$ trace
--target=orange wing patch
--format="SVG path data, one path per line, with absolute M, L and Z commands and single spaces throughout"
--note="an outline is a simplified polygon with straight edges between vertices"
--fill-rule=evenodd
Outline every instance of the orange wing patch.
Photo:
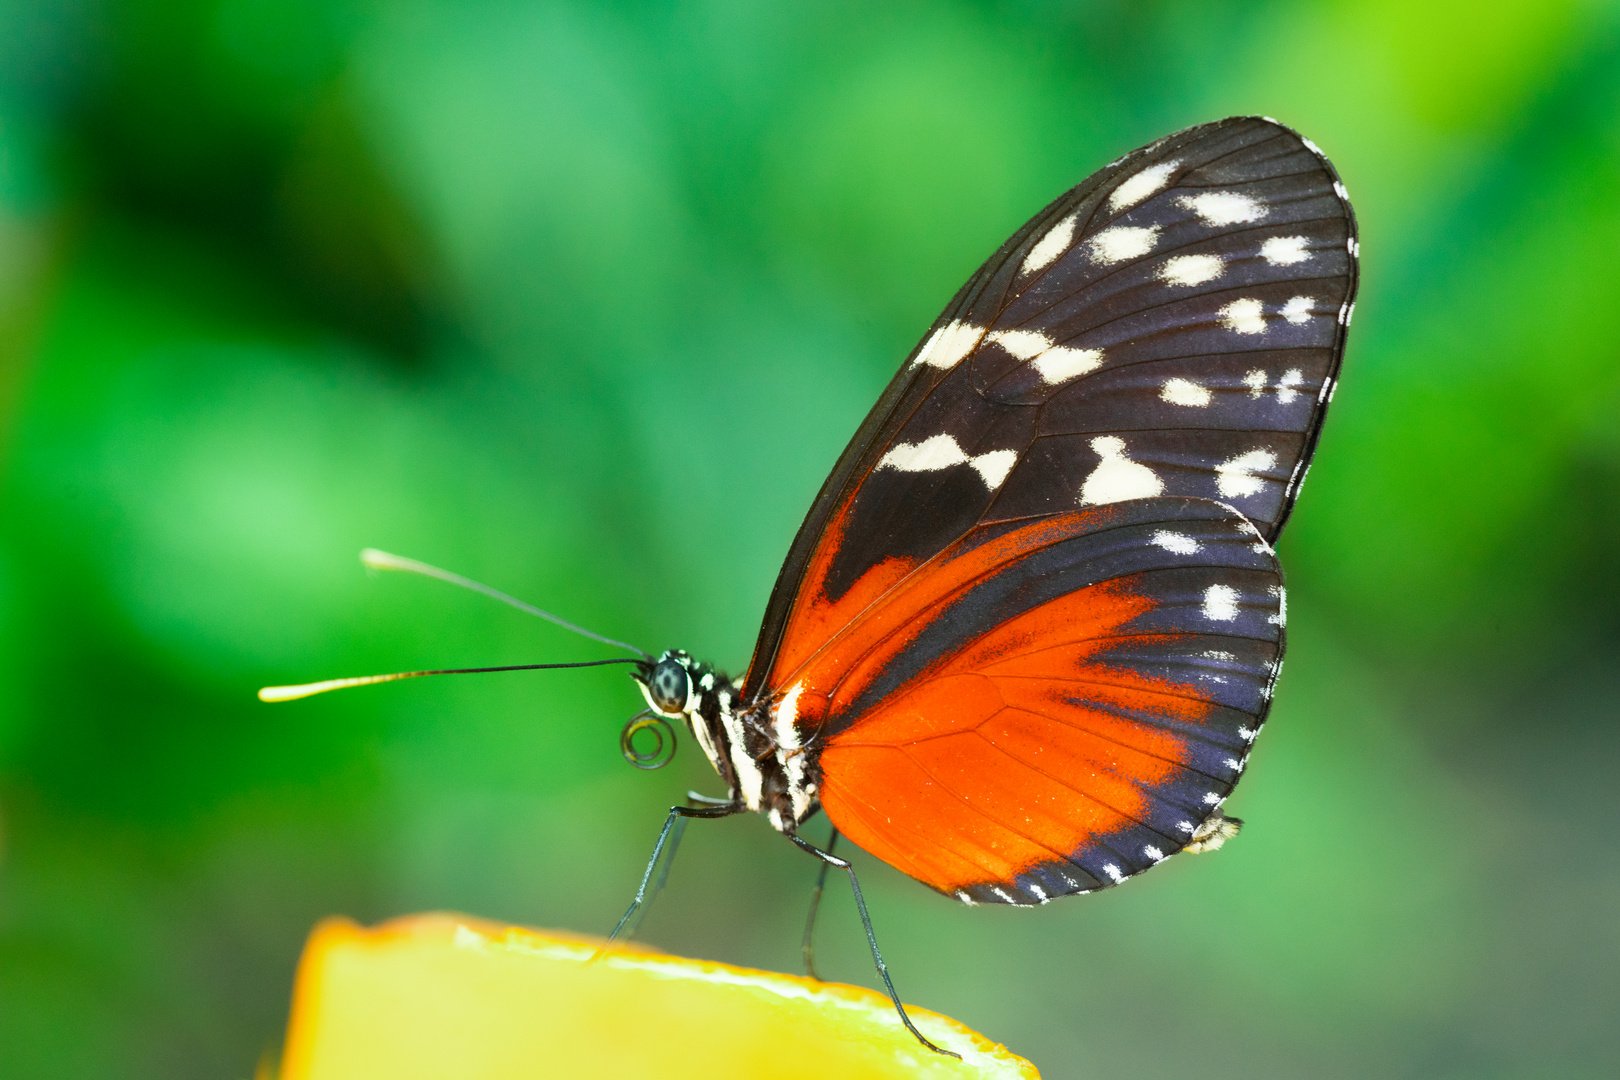
M 939 890 L 965 898 L 1021 905 L 1116 884 L 1184 847 L 1232 790 L 1264 713 L 1281 650 L 1281 582 L 1274 556 L 1235 510 L 1203 499 L 1143 499 L 1053 515 L 1018 525 L 984 525 L 914 568 L 894 559 L 868 571 L 835 605 L 819 592 L 832 552 L 818 552 L 802 598 L 768 684 L 777 724 L 790 721 L 815 767 L 816 797 L 834 824 L 860 847 Z
M 809 661 L 819 647 L 858 618 L 864 611 L 881 598 L 914 568 L 908 561 L 896 558 L 885 559 L 870 569 L 842 596 L 833 601 L 824 592 L 826 577 L 840 548 L 852 496 L 831 515 L 829 526 L 808 565 L 771 670 L 767 685 L 783 686 L 782 672 L 794 672 Z
M 933 558 L 908 569 L 896 559 L 869 571 L 839 602 L 802 602 L 769 684 L 796 729 L 802 751 L 814 756 L 818 801 L 838 828 L 864 849 L 941 891 L 967 898 L 1022 904 L 1114 884 L 1180 850 L 1218 809 L 1239 775 L 1266 705 L 1281 646 L 1281 585 L 1274 558 L 1239 513 L 1207 500 L 1147 498 L 974 530 Z M 830 556 L 817 555 L 815 583 Z
M 836 603 L 821 594 L 822 581 L 837 551 L 838 536 L 832 533 L 816 552 L 767 685 L 784 688 L 797 683 L 807 692 L 831 697 L 842 686 L 846 697 L 866 684 L 872 674 L 909 643 L 927 622 L 927 615 L 982 578 L 1022 556 L 1074 533 L 1081 522 L 1092 524 L 1107 517 L 1107 511 L 1074 512 L 1045 519 L 973 547 L 952 546 L 921 568 L 890 558 L 871 569 Z
M 1184 741 L 1167 730 L 1121 716 L 1144 709 L 1183 721 L 1198 722 L 1210 707 L 1181 688 L 1090 661 L 1089 656 L 1149 604 L 1126 589 L 1111 585 L 1079 590 L 992 630 L 963 652 L 830 740 L 822 753 L 822 804 L 835 824 L 859 846 L 945 893 L 983 882 L 1010 882 L 1042 863 L 1061 862 L 1090 843 L 1144 820 L 1151 786 L 1168 778 L 1184 757 Z

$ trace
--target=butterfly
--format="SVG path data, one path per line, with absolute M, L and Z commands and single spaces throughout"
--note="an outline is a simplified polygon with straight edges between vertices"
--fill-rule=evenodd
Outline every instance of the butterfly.
M 966 904 L 1036 905 L 1117 885 L 1180 853 L 1218 849 L 1242 824 L 1223 812 L 1267 715 L 1283 659 L 1286 593 L 1274 546 L 1301 490 L 1337 380 L 1357 288 L 1359 248 L 1352 205 L 1333 167 L 1314 143 L 1269 118 L 1236 117 L 1183 130 L 1119 158 L 1034 215 L 964 284 L 895 375 L 824 482 L 782 565 L 747 671 L 735 680 L 678 649 L 632 661 L 648 710 L 622 733 L 626 756 L 646 765 L 636 737 L 674 721 L 690 730 L 727 792 L 672 808 L 624 924 L 642 905 L 659 859 L 686 820 L 755 811 L 793 842 L 849 876 L 879 973 L 906 1027 L 934 1050 L 905 1014 L 881 956 L 852 865 L 832 853 L 838 835 L 942 894 Z M 798 834 L 820 812 L 836 830 L 824 848 Z

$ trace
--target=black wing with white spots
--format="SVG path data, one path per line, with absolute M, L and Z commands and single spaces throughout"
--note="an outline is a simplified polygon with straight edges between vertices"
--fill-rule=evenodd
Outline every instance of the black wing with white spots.
M 844 601 L 857 582 L 877 580 L 885 567 L 919 567 L 977 525 L 1032 519 L 1130 499 L 1176 496 L 1218 500 L 1245 514 L 1268 542 L 1275 540 L 1297 497 L 1336 380 L 1355 295 L 1358 253 L 1353 212 L 1332 165 L 1309 140 L 1270 119 L 1234 118 L 1185 130 L 1125 156 L 1063 195 L 1017 232 L 962 288 L 888 387 L 831 474 L 795 540 L 770 602 L 742 696 L 751 701 L 782 687 L 814 642 L 781 649 L 794 634 L 830 635 L 856 613 Z

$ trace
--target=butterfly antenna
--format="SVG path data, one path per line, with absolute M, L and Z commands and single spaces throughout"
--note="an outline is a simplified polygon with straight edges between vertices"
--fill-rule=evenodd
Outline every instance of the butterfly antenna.
M 586 667 L 639 662 L 631 658 L 612 658 L 594 661 L 536 664 L 458 669 L 425 670 L 335 679 L 300 685 L 263 687 L 257 693 L 261 701 L 272 703 L 295 700 L 331 691 L 425 676 Z
M 411 572 L 453 584 L 482 594 L 568 630 L 599 642 L 629 651 L 649 660 L 652 655 L 634 646 L 607 637 L 584 628 L 479 582 L 416 560 L 366 547 L 360 554 L 361 561 L 368 569 Z

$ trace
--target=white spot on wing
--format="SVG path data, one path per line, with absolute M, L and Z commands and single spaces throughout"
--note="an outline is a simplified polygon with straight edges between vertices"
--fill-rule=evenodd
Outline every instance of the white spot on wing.
M 1279 585 L 1272 588 L 1271 592 L 1277 598 L 1278 608 L 1276 612 L 1268 617 L 1268 622 L 1280 626 L 1285 626 L 1287 613 L 1287 600 L 1285 587 Z
M 914 366 L 930 366 L 944 370 L 951 370 L 975 347 L 984 330 L 958 320 L 953 321 L 935 331 L 913 362 Z
M 1207 192 L 1196 195 L 1183 196 L 1176 200 L 1179 205 L 1194 212 L 1207 225 L 1218 227 L 1261 220 L 1268 215 L 1267 209 L 1250 196 L 1235 192 Z
M 1302 370 L 1296 368 L 1285 371 L 1279 380 L 1276 390 L 1279 403 L 1288 404 L 1300 395 L 1297 387 L 1304 385 L 1304 376 Z
M 1125 876 L 1116 865 L 1110 863 L 1103 866 L 1104 871 L 1116 884 L 1121 883 L 1125 880 Z
M 1219 492 L 1226 497 L 1250 496 L 1262 491 L 1266 482 L 1264 478 L 1255 475 L 1257 471 L 1273 468 L 1277 462 L 1276 455 L 1272 451 L 1260 448 L 1233 457 L 1216 466 L 1216 481 Z
M 1245 334 L 1256 334 L 1264 332 L 1266 328 L 1262 302 L 1255 298 L 1242 298 L 1231 302 L 1221 308 L 1218 313 L 1224 326 L 1238 333 Z
M 1172 285 L 1189 286 L 1201 284 L 1219 278 L 1224 270 L 1224 263 L 1220 257 L 1210 254 L 1195 254 L 1173 257 L 1165 263 L 1159 275 L 1161 279 Z
M 1152 543 L 1175 554 L 1190 555 L 1200 551 L 1200 546 L 1196 540 L 1186 535 L 1165 530 L 1159 530 L 1152 536 Z
M 1093 261 L 1099 264 L 1108 265 L 1148 254 L 1152 249 L 1159 230 L 1157 226 L 1142 227 L 1126 226 L 1114 226 L 1099 233 L 1086 243 L 1087 248 Z
M 1059 258 L 1071 244 L 1076 224 L 1075 214 L 1070 214 L 1055 225 L 1030 251 L 1020 270 L 1021 275 L 1031 274 L 1047 267 Z
M 1265 390 L 1267 383 L 1267 375 L 1262 369 L 1255 369 L 1250 371 L 1244 376 L 1243 383 L 1249 388 L 1251 399 L 1259 399 Z
M 1110 212 L 1117 212 L 1137 204 L 1165 187 L 1179 162 L 1169 161 L 1144 169 L 1129 177 L 1116 187 L 1110 197 L 1107 205 Z
M 1261 246 L 1260 253 L 1268 262 L 1275 266 L 1296 265 L 1310 258 L 1310 253 L 1306 250 L 1307 238 L 1303 236 L 1269 237 Z
M 1090 446 L 1102 459 L 1083 484 L 1081 495 L 1081 505 L 1098 505 L 1131 499 L 1159 496 L 1165 487 L 1159 478 L 1149 467 L 1128 460 L 1125 441 L 1117 436 L 1102 436 L 1090 440 Z
M 1299 295 L 1290 298 L 1281 309 L 1281 316 L 1290 323 L 1296 325 L 1302 325 L 1308 322 L 1312 313 L 1313 297 Z
M 977 471 L 991 491 L 998 489 L 1002 484 L 1018 459 L 1018 453 L 1011 449 L 986 452 L 969 460 L 969 464 Z
M 1248 742 L 1252 742 L 1257 735 L 1256 731 L 1241 726 L 1236 730 L 1241 738 Z
M 954 324 L 947 324 L 947 326 L 938 328 L 930 335 L 913 362 L 913 366 L 931 365 L 934 353 L 940 342 Z
M 904 472 L 918 472 L 939 470 L 967 462 L 969 458 L 952 436 L 943 433 L 932 436 L 917 444 L 896 444 L 878 463 L 878 468 L 890 467 Z
M 1264 546 L 1265 542 L 1257 527 L 1246 517 L 1240 516 L 1236 524 L 1235 530 L 1239 536 L 1251 537 L 1260 541 Z M 1270 547 L 1266 544 L 1265 551 L 1270 552 Z
M 1101 365 L 1104 353 L 1099 349 L 1081 349 L 1059 346 L 1051 349 L 1034 360 L 1033 366 L 1047 385 L 1055 385 L 1093 370 Z
M 1040 331 L 1010 330 L 996 333 L 989 340 L 1001 345 L 1009 354 L 1022 361 L 1033 361 L 1033 367 L 1047 385 L 1055 385 L 1095 369 L 1103 362 L 1103 352 L 1099 349 L 1084 349 L 1055 345 L 1052 339 Z
M 1237 601 L 1238 595 L 1234 589 L 1226 585 L 1216 584 L 1208 587 L 1205 591 L 1202 607 L 1204 616 L 1213 621 L 1229 622 L 1237 619 L 1239 612 Z
M 971 464 L 991 490 L 998 488 L 1016 463 L 1018 452 L 1010 449 L 991 451 L 975 456 L 967 455 L 951 435 L 941 433 L 916 444 L 901 443 L 891 448 L 879 462 L 877 468 L 891 468 L 905 472 L 921 472 L 941 470 L 961 464 Z
M 1052 347 L 1053 340 L 1042 332 L 1025 330 L 1010 330 L 995 333 L 988 340 L 999 345 L 1018 360 L 1027 361 Z
M 1209 390 L 1190 380 L 1178 377 L 1167 380 L 1162 387 L 1160 396 L 1165 402 L 1188 407 L 1206 407 L 1212 402 L 1212 396 Z
M 1152 845 L 1146 845 L 1143 850 L 1146 856 L 1156 862 L 1162 861 L 1165 857 L 1162 850 Z

